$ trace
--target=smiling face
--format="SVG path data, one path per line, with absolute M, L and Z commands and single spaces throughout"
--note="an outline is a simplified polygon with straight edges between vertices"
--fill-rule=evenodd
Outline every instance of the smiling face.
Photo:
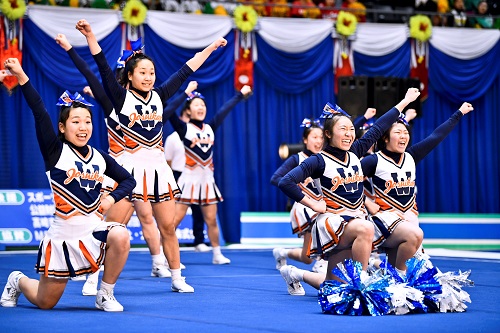
M 307 136 L 303 141 L 307 149 L 316 154 L 320 152 L 322 150 L 324 141 L 323 138 L 323 132 L 321 128 L 315 127 L 310 130 Z
M 206 107 L 205 102 L 203 99 L 199 98 L 193 98 L 191 101 L 190 106 L 189 108 L 191 112 L 190 116 L 192 120 L 203 121 L 205 120 L 206 114 Z
M 155 73 L 155 67 L 153 62 L 148 59 L 142 59 L 138 60 L 133 69 L 132 72 L 128 72 L 128 78 L 131 83 L 133 87 L 141 91 L 147 92 L 153 89 L 156 78 Z
M 389 137 L 384 140 L 386 144 L 386 148 L 388 151 L 400 153 L 404 153 L 408 145 L 410 138 L 409 132 L 407 128 L 404 124 L 400 123 L 395 123 L 392 127 L 389 132 Z
M 89 110 L 85 108 L 79 107 L 69 109 L 69 115 L 67 119 L 63 122 L 59 122 L 59 132 L 63 134 L 65 139 L 69 142 L 78 147 L 82 147 L 86 145 L 91 137 L 93 128 L 91 114 Z
M 325 134 L 328 139 L 329 145 L 343 150 L 348 151 L 355 139 L 355 129 L 352 121 L 348 118 L 344 116 L 337 116 L 338 118 L 334 123 L 330 131 L 325 130 Z

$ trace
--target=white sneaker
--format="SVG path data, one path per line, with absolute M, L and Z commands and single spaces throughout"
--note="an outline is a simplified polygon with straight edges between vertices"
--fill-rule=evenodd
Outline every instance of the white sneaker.
M 8 279 L 1 296 L 0 303 L 1 307 L 16 307 L 18 299 L 21 293 L 19 286 L 19 279 L 26 276 L 22 272 L 18 271 L 13 271 L 8 277 Z
M 211 250 L 210 247 L 203 243 L 201 243 L 199 244 L 194 247 L 194 251 L 197 252 L 209 252 Z
M 275 259 L 276 263 L 276 269 L 280 270 L 281 268 L 287 264 L 286 258 L 286 254 L 285 249 L 281 248 L 276 248 L 274 249 L 273 250 L 273 255 Z
M 325 259 L 321 259 L 316 261 L 312 269 L 313 272 L 320 273 L 327 273 L 328 267 L 328 261 L 324 260 Z
M 186 283 L 184 277 L 180 278 L 182 279 L 178 279 L 172 280 L 171 289 L 172 291 L 182 293 L 194 293 L 194 288 Z
M 122 312 L 123 310 L 123 306 L 118 302 L 114 296 L 114 295 L 113 291 L 109 292 L 110 293 L 102 289 L 100 290 L 99 290 L 96 297 L 95 306 L 97 308 L 103 310 L 107 312 Z
M 98 292 L 97 289 L 98 284 L 90 279 L 87 279 L 87 280 L 83 286 L 82 289 L 82 295 L 85 296 L 96 296 Z
M 296 277 L 294 277 L 295 270 L 297 270 L 297 268 L 293 266 L 289 265 L 284 265 L 280 270 L 280 272 L 287 284 L 287 288 L 290 295 L 297 296 L 301 296 L 305 295 L 305 291 L 300 282 Z
M 216 254 L 218 255 L 214 255 L 213 258 L 212 263 L 214 264 L 221 265 L 226 264 L 230 264 L 231 262 L 232 261 L 228 258 L 221 254 Z
M 158 277 L 162 278 L 171 277 L 171 273 L 169 269 L 168 264 L 157 265 L 154 263 L 153 263 L 151 272 L 151 276 L 154 277 Z

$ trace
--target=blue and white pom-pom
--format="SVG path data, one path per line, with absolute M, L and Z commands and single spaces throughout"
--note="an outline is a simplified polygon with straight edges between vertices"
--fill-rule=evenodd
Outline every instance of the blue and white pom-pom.
M 462 290 L 462 287 L 467 286 L 474 286 L 474 282 L 468 278 L 471 272 L 470 270 L 465 272 L 450 272 L 442 273 L 439 271 L 437 278 L 442 287 L 442 293 L 437 297 L 439 306 L 439 312 L 464 312 L 467 307 L 465 302 L 471 303 L 470 295 L 466 291 Z
M 426 260 L 420 260 L 415 258 L 411 258 L 406 262 L 407 268 L 406 275 L 402 275 L 385 260 L 381 265 L 381 272 L 390 278 L 392 282 L 389 291 L 397 293 L 391 297 L 391 303 L 393 307 L 390 311 L 397 314 L 404 314 L 409 312 L 413 313 L 438 312 L 438 302 L 437 295 L 441 294 L 442 288 L 436 276 L 439 271 Z M 406 302 L 402 303 L 403 296 Z
M 369 276 L 362 268 L 361 263 L 349 259 L 339 264 L 331 271 L 345 283 L 334 280 L 324 281 L 319 288 L 318 301 L 321 306 L 323 313 L 347 315 L 368 315 L 377 316 L 387 314 L 390 309 L 389 300 L 390 296 L 386 289 L 389 285 L 387 278 L 382 276 Z

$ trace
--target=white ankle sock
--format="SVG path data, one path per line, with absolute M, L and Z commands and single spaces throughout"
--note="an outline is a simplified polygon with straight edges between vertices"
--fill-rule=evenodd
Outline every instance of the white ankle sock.
M 112 293 L 116 284 L 109 284 L 103 281 L 101 281 L 100 289 L 109 292 L 107 293 Z
M 161 265 L 165 262 L 163 254 L 159 253 L 161 254 L 153 255 L 151 255 L 152 261 L 154 265 Z
M 220 255 L 221 253 L 222 255 L 220 246 L 215 246 L 217 247 L 213 247 L 212 249 L 214 257 L 216 255 Z
M 172 280 L 181 279 L 181 270 L 180 268 L 178 269 L 170 269 L 171 275 Z

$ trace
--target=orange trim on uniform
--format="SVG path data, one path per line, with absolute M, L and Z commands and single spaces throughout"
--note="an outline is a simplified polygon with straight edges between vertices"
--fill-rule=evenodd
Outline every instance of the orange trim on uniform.
M 209 204 L 209 197 L 208 199 L 209 190 L 208 183 L 206 186 L 206 195 L 205 193 L 206 197 L 205 202 L 207 204 Z
M 334 241 L 336 245 L 337 244 L 339 243 L 339 239 L 338 238 L 335 231 L 332 229 L 328 222 L 329 218 L 327 218 L 325 222 L 325 225 L 326 229 Z
M 300 224 L 300 222 L 296 213 L 296 208 L 294 211 L 294 217 L 296 222 L 297 220 L 298 232 L 302 232 L 302 228 Z
M 170 199 L 173 199 L 174 197 L 174 196 L 170 183 L 168 185 Z
M 44 276 L 47 277 L 48 277 L 48 269 L 50 264 L 51 252 L 51 241 L 49 241 L 49 243 L 46 248 L 45 259 Z
M 147 203 L 148 199 L 147 184 L 146 171 L 144 171 L 143 180 L 143 198 L 142 198 L 145 203 L 146 201 Z
M 87 250 L 82 241 L 79 241 L 79 247 L 82 252 L 82 253 L 87 260 L 90 264 L 91 265 L 92 273 L 93 273 L 100 269 L 99 268 L 97 264 L 96 264 L 89 251 Z

